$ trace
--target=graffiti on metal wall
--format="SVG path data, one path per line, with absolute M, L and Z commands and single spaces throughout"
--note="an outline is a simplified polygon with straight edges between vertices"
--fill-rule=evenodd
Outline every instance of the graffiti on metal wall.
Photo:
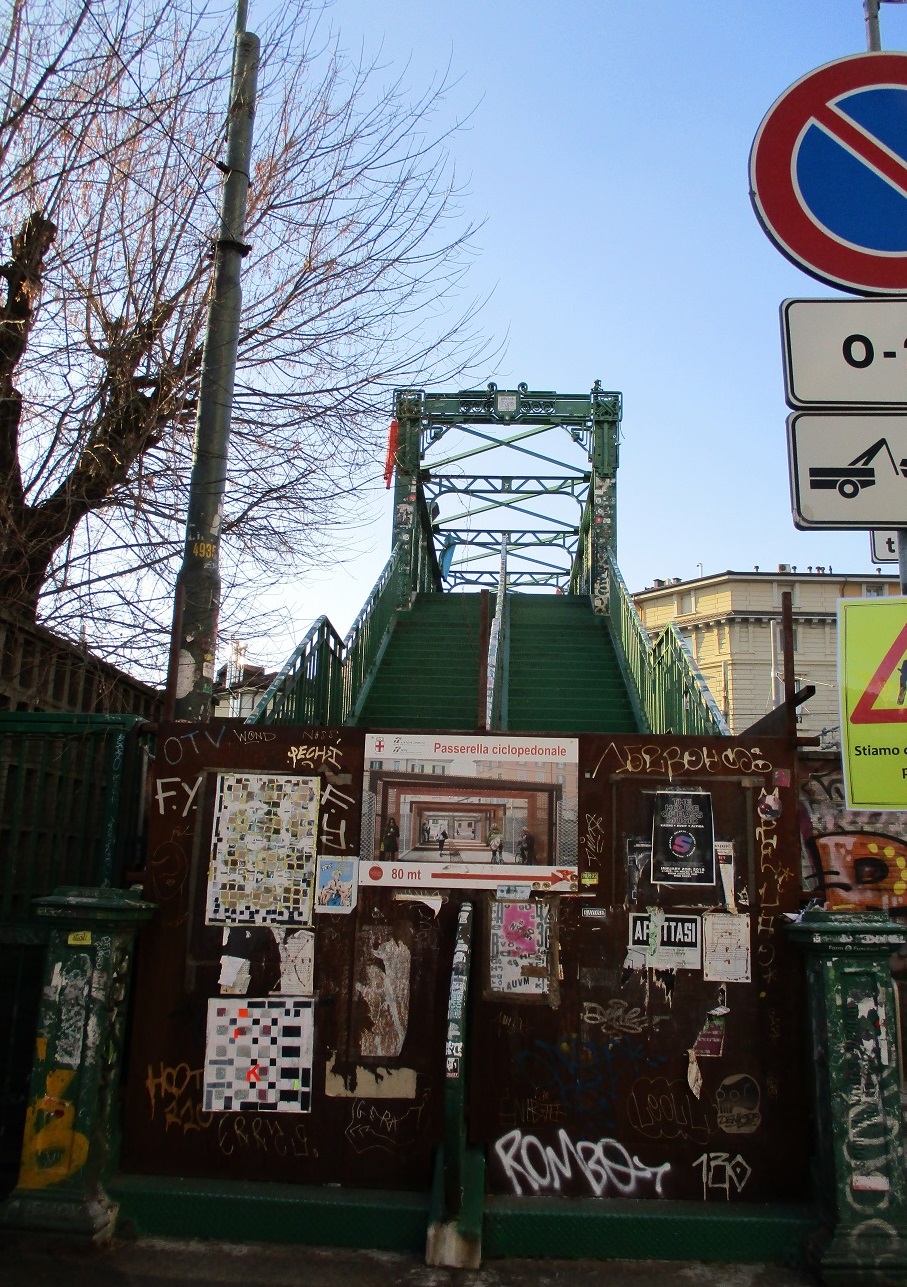
M 594 1140 L 573 1140 L 565 1129 L 558 1130 L 557 1145 L 543 1144 L 536 1136 L 516 1128 L 495 1141 L 495 1154 L 515 1195 L 560 1193 L 564 1185 L 576 1177 L 582 1176 L 594 1197 L 622 1197 L 663 1196 L 663 1181 L 672 1168 L 668 1162 L 652 1165 L 643 1162 L 616 1139 L 605 1137 Z
M 800 833 L 804 890 L 831 906 L 840 905 L 883 909 L 907 906 L 907 815 L 894 811 L 855 811 L 846 808 L 841 767 L 839 761 L 827 759 L 818 762 L 800 777 Z

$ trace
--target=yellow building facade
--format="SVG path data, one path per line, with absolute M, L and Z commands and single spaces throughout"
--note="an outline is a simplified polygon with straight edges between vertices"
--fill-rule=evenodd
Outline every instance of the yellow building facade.
M 742 732 L 783 701 L 782 594 L 788 590 L 792 596 L 795 671 L 798 685 L 815 684 L 817 694 L 799 710 L 798 731 L 803 735 L 820 736 L 824 747 L 839 744 L 839 705 L 837 681 L 837 604 L 840 599 L 898 595 L 901 591 L 896 576 L 873 574 L 840 574 L 821 567 L 802 570 L 782 563 L 774 573 L 756 569 L 750 572 L 727 571 L 690 580 L 658 581 L 633 596 L 646 629 L 653 636 L 673 620 L 686 639 L 715 700 L 735 734 Z

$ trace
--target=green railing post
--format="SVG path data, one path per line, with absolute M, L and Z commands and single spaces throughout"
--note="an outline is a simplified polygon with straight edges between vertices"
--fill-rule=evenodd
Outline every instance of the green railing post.
M 464 902 L 459 909 L 456 942 L 452 968 L 447 1021 L 446 1068 L 444 1099 L 444 1138 L 437 1156 L 426 1249 L 427 1265 L 475 1269 L 480 1268 L 484 1194 L 485 1158 L 482 1148 L 467 1145 L 466 1113 L 468 1048 L 467 1006 L 471 961 L 474 909 L 472 903 Z
M 103 1179 L 112 1147 L 127 980 L 136 926 L 150 917 L 155 907 L 130 890 L 69 886 L 35 902 L 38 915 L 53 922 L 48 949 L 18 1184 L 0 1211 L 0 1223 L 8 1227 L 39 1229 L 103 1240 L 113 1233 L 117 1209 L 104 1192 Z
M 825 1229 L 814 1250 L 822 1278 L 831 1287 L 886 1287 L 907 1282 L 907 1173 L 905 1169 L 895 997 L 890 968 L 890 954 L 907 939 L 907 928 L 892 923 L 884 912 L 829 912 L 816 909 L 808 912 L 787 931 L 806 956 L 818 1143 Z

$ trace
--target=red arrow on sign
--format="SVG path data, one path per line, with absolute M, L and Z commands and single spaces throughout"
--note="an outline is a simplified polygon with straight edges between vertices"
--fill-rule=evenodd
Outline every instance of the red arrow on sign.
M 907 651 L 907 624 L 905 624 L 888 650 L 856 705 L 850 717 L 851 724 L 883 724 L 907 721 L 907 708 L 902 707 L 875 709 L 875 704 L 888 680 L 897 668 L 900 660 Z
M 261 1081 L 260 1070 L 260 1065 L 255 1065 L 246 1073 L 246 1080 L 251 1083 L 253 1082 L 257 1083 Z

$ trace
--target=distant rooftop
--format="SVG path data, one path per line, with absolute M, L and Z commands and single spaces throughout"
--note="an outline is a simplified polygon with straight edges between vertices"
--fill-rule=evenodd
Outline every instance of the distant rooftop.
M 898 581 L 897 570 L 885 571 L 877 566 L 874 571 L 850 572 L 835 571 L 830 565 L 811 565 L 803 567 L 780 562 L 775 569 L 764 569 L 757 565 L 750 571 L 726 570 L 686 579 L 677 577 L 657 578 L 645 590 L 633 592 L 637 595 L 659 592 L 669 587 L 698 585 L 724 579 L 770 579 L 787 578 L 795 580 L 806 579 L 821 579 L 847 582 L 852 581 L 864 582 L 876 579 Z

